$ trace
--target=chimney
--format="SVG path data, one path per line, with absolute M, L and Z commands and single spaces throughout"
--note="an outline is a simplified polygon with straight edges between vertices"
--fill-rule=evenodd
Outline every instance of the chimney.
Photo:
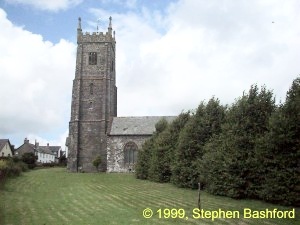
M 24 144 L 27 143 L 29 143 L 29 141 L 26 137 L 24 140 Z
M 49 147 L 49 143 L 47 143 L 47 147 Z

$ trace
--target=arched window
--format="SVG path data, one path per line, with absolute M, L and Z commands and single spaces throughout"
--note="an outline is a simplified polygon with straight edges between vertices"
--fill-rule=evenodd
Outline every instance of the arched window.
M 124 150 L 124 163 L 127 164 L 132 164 L 136 163 L 137 159 L 138 149 L 137 145 L 133 142 L 129 142 L 125 145 Z

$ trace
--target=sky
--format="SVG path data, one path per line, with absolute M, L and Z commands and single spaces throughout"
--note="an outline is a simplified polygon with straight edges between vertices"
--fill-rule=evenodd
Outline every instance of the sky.
M 294 79 L 300 75 L 300 1 L 295 0 L 181 0 L 23 0 L 0 0 L 0 139 L 7 138 L 18 148 L 27 137 L 32 144 L 36 140 L 42 145 L 60 145 L 64 148 L 70 117 L 72 84 L 75 74 L 76 49 L 77 43 L 76 36 L 78 17 L 82 17 L 82 31 L 94 32 L 99 25 L 99 31 L 107 32 L 109 16 L 112 16 L 112 26 L 116 33 L 116 70 L 118 93 L 118 116 L 142 116 L 177 115 L 183 111 L 195 109 L 201 101 L 207 101 L 214 96 L 223 104 L 231 104 L 254 84 L 260 86 L 264 85 L 273 92 L 277 103 L 285 101 L 286 94 Z

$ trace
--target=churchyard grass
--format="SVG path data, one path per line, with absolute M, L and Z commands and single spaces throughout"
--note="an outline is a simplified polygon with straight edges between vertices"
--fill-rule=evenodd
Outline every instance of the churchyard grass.
M 61 225 L 65 224 L 80 225 L 102 225 L 151 224 L 199 224 L 204 225 L 209 224 L 226 225 L 224 224 L 259 225 L 263 224 L 293 225 L 300 224 L 299 215 L 299 208 L 296 208 L 296 219 L 244 219 L 243 214 L 244 207 L 254 210 L 262 210 L 266 209 L 291 210 L 293 207 L 284 207 L 253 200 L 234 200 L 229 198 L 210 195 L 201 191 L 201 208 L 212 211 L 221 209 L 240 212 L 240 219 L 212 219 L 207 218 L 193 219 L 193 209 L 197 207 L 198 195 L 197 190 L 182 189 L 169 184 L 163 184 L 135 179 L 134 174 L 78 173 L 68 173 L 65 168 L 52 168 L 29 171 L 16 178 L 8 179 L 0 189 L 0 224 L 21 225 Z M 175 218 L 159 218 L 158 209 L 183 209 L 185 214 L 183 219 Z M 152 218 L 145 219 L 142 213 L 145 208 L 151 208 L 154 213 Z M 163 210 L 160 215 L 164 217 Z M 165 216 L 168 216 L 168 211 L 166 211 Z M 172 210 L 174 217 L 176 212 Z

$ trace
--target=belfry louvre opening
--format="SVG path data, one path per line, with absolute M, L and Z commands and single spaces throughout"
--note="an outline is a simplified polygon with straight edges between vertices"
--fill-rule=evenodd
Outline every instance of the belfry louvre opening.
M 90 52 L 89 55 L 89 65 L 97 65 L 97 53 L 95 52 Z

